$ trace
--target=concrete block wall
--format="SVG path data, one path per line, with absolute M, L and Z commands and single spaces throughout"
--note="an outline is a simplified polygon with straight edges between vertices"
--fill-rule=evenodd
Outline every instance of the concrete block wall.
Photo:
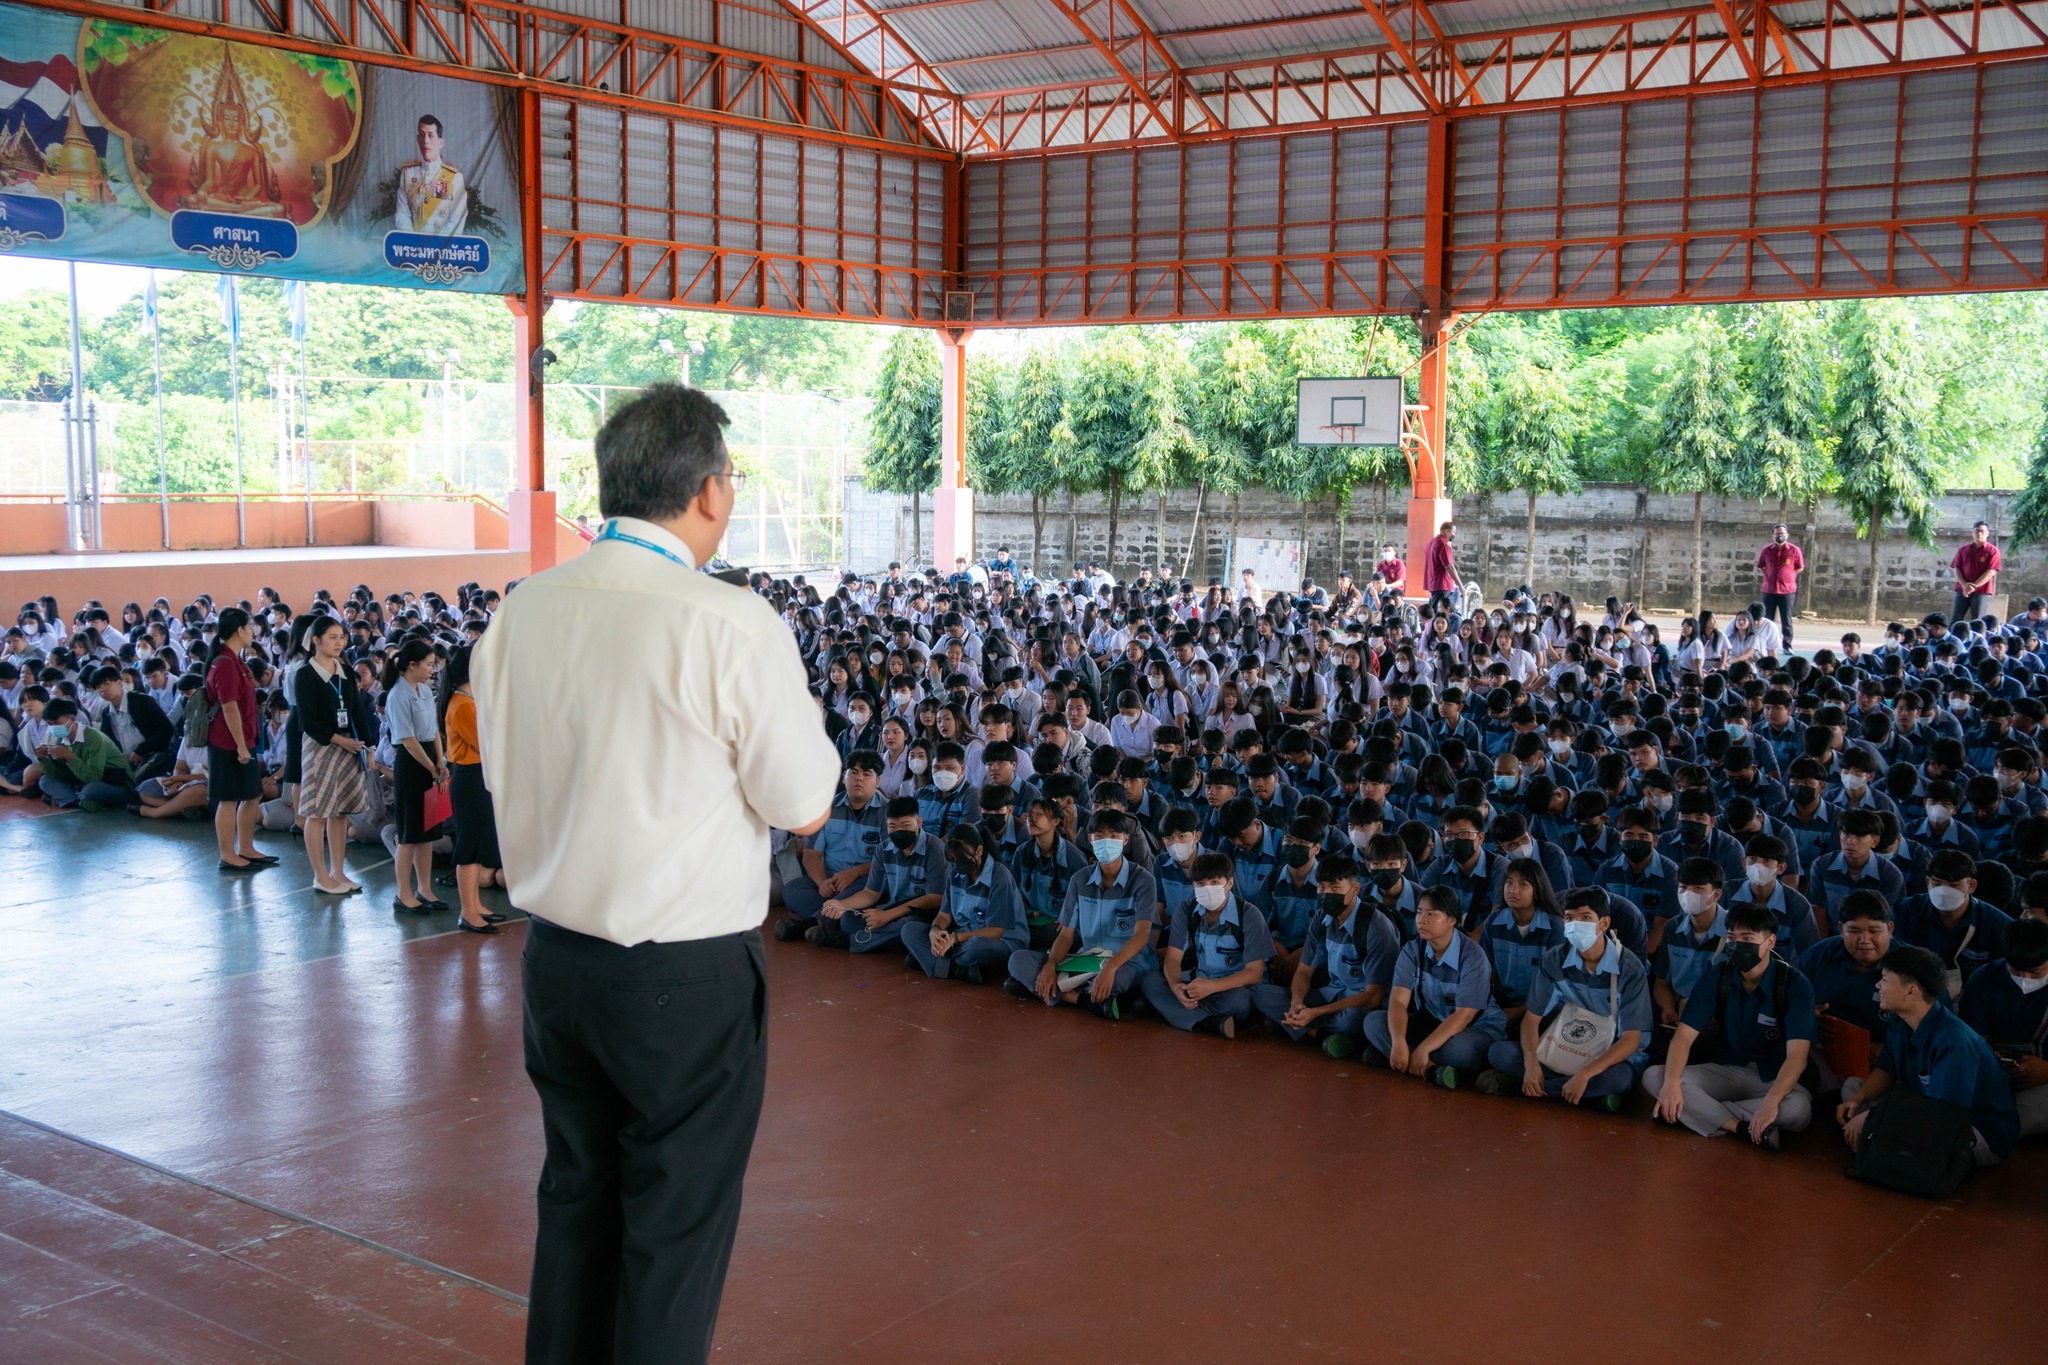
M 1688 607 L 1691 595 L 1693 506 L 1690 496 L 1641 493 L 1634 485 L 1593 485 L 1576 495 L 1538 498 L 1534 585 L 1598 602 L 1611 594 L 1661 611 Z M 1985 519 L 2002 542 L 2017 494 L 2004 490 L 1952 490 L 1937 503 L 1934 551 L 1913 544 L 1899 525 L 1888 528 L 1879 553 L 1880 610 L 1889 617 L 1948 607 L 1948 560 L 1976 520 Z M 1047 569 L 1064 573 L 1074 559 L 1112 561 L 1121 575 L 1161 561 L 1156 500 L 1125 498 L 1113 555 L 1108 542 L 1108 500 L 1093 494 L 1076 497 L 1071 517 L 1063 495 L 1047 500 L 1041 556 Z M 1826 616 L 1861 619 L 1870 575 L 1870 548 L 1841 507 L 1824 501 L 1809 528 L 1803 509 L 1794 507 L 1787 518 L 1808 562 L 1799 606 Z M 1703 506 L 1703 590 L 1709 604 L 1725 608 L 1747 603 L 1758 593 L 1754 559 L 1777 517 L 1777 504 L 1708 497 Z M 1490 597 L 1527 578 L 1527 501 L 1520 495 L 1458 497 L 1461 562 L 1478 571 Z M 845 506 L 850 567 L 865 573 L 913 556 L 907 499 L 868 492 L 849 479 Z M 1165 558 L 1178 573 L 1193 529 L 1196 543 L 1188 571 L 1199 583 L 1226 570 L 1230 532 L 1230 499 L 1210 495 L 1195 528 L 1197 493 L 1188 489 L 1167 497 Z M 1310 507 L 1306 562 L 1310 576 L 1330 583 L 1340 564 L 1362 574 L 1373 560 L 1378 489 L 1360 488 L 1352 496 L 1341 553 L 1327 499 Z M 1006 543 L 1022 562 L 1031 560 L 1033 535 L 1029 497 L 976 495 L 976 543 L 986 553 Z M 1241 496 L 1240 536 L 1299 539 L 1302 504 L 1257 488 Z M 2017 601 L 2048 590 L 2048 546 L 2007 552 L 1999 588 Z M 1405 546 L 1405 489 L 1389 489 L 1380 536 Z M 924 510 L 926 559 L 932 552 L 929 506 Z

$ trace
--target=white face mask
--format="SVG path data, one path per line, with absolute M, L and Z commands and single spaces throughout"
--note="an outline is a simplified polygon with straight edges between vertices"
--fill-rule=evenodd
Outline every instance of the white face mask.
M 2022 780 L 2019 775 L 2008 770 L 2002 770 L 1997 773 L 1997 780 L 2001 791 L 2009 794 L 2018 790 L 2022 784 Z
M 1525 841 L 1503 851 L 1509 858 L 1530 858 L 1535 857 L 1535 844 Z
M 848 713 L 848 719 L 856 728 L 863 727 L 870 721 L 870 714 L 864 709 L 859 710 L 853 710 Z
M 1927 893 L 1930 903 L 1936 910 L 1947 913 L 1961 909 L 1968 902 L 1969 896 L 1960 888 L 1944 886 L 1930 886 Z
M 1223 885 L 1211 884 L 1205 884 L 1194 887 L 1194 898 L 1204 911 L 1219 910 L 1226 902 L 1229 896 L 1229 888 Z
M 1745 868 L 1745 876 L 1750 886 L 1760 888 L 1773 884 L 1777 879 L 1777 874 L 1769 865 L 1758 863 L 1746 863 Z
M 907 760 L 909 770 L 914 774 L 922 774 L 926 772 L 929 766 L 929 760 L 922 756 L 913 756 Z
M 1694 890 L 1680 889 L 1679 894 L 1680 906 L 1683 912 L 1689 915 L 1696 916 L 1705 912 L 1712 907 L 1714 902 L 1710 893 Z
M 1191 862 L 1198 852 L 1199 843 L 1195 837 L 1190 837 L 1172 842 L 1167 845 L 1168 850 L 1176 861 L 1185 864 Z
M 1569 757 L 1573 751 L 1573 743 L 1568 740 L 1551 740 L 1549 744 L 1549 750 L 1557 759 L 1564 759 Z
M 1372 836 L 1364 830 L 1352 829 L 1349 833 L 1349 839 L 1354 849 L 1363 852 L 1369 843 Z
M 1841 780 L 1845 792 L 1852 794 L 1860 793 L 1866 789 L 1868 780 L 1865 774 L 1854 772 L 1843 772 Z
M 1674 802 L 1674 796 L 1667 794 L 1657 793 L 1649 796 L 1646 803 L 1651 809 L 1661 814 L 1671 810 Z
M 2048 988 L 2048 977 L 2030 977 L 2021 975 L 2008 967 L 2009 972 L 2015 985 L 2023 995 L 2029 995 L 2044 988 Z
M 1937 828 L 1946 826 L 1952 820 L 1954 812 L 1951 806 L 1934 802 L 1926 807 L 1926 814 L 1929 825 Z

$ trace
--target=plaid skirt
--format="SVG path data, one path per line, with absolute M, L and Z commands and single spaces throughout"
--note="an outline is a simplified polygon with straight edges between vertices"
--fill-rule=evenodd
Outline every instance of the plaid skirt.
M 363 763 L 360 755 L 333 744 L 322 744 L 309 737 L 302 739 L 300 781 L 298 793 L 298 815 L 302 820 L 343 817 L 364 812 L 368 807 Z

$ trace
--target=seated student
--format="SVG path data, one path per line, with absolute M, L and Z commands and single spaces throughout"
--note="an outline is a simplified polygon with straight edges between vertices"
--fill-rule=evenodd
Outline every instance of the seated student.
M 1601 1101 L 1609 1112 L 1619 1112 L 1622 1095 L 1634 1086 L 1647 1060 L 1651 1028 L 1651 1007 L 1647 973 L 1640 959 L 1623 948 L 1614 936 L 1597 887 L 1566 892 L 1561 913 L 1563 941 L 1546 950 L 1538 960 L 1518 1026 L 1519 1035 L 1494 1043 L 1488 1052 L 1489 1069 L 1474 1082 L 1481 1093 L 1508 1093 L 1519 1083 L 1523 1095 L 1561 1097 L 1575 1105 L 1588 1098 Z M 1588 1058 L 1581 1043 L 1578 1070 L 1568 1073 L 1544 1063 L 1544 1021 L 1560 1016 L 1548 1026 L 1554 1031 L 1568 1027 L 1562 1012 L 1567 1005 L 1576 1007 L 1578 1024 L 1589 1014 L 1612 1021 L 1609 1046 Z
M 1960 801 L 1960 793 L 1954 782 L 1944 779 L 1924 783 L 1923 818 L 1907 826 L 1905 834 L 1911 841 L 1931 852 L 1946 847 L 1955 847 L 1975 858 L 1981 853 L 1976 833 L 1955 818 Z
M 76 805 L 89 812 L 110 807 L 125 808 L 131 799 L 132 782 L 129 764 L 114 741 L 103 732 L 85 723 L 76 702 L 60 696 L 43 707 L 42 718 L 47 728 L 36 754 L 41 773 L 38 787 L 46 800 L 62 809 Z
M 1012 952 L 1028 947 L 1028 931 L 1023 900 L 1009 871 L 989 848 L 981 830 L 966 824 L 949 834 L 945 850 L 951 867 L 941 905 L 931 924 L 907 917 L 900 926 L 901 941 L 928 977 L 944 979 L 958 973 L 978 985 L 984 980 L 984 972 L 1003 968 Z
M 1056 802 L 1042 797 L 1027 806 L 1024 819 L 1025 836 L 1010 856 L 1009 866 L 1026 906 L 1031 946 L 1042 949 L 1051 945 L 1069 882 L 1088 866 L 1087 858 L 1075 844 L 1061 833 L 1061 810 Z
M 773 935 L 779 942 L 799 938 L 817 917 L 824 902 L 864 882 L 885 835 L 886 804 L 877 792 L 884 764 L 874 750 L 855 750 L 848 756 L 843 777 L 844 793 L 834 800 L 825 825 L 808 837 L 801 852 L 803 874 L 782 884 L 783 903 L 793 917 L 776 922 Z
M 1259 894 L 1246 894 L 1266 911 L 1275 949 L 1271 961 L 1276 980 L 1291 979 L 1315 913 L 1320 892 L 1314 875 L 1315 861 L 1321 849 L 1325 828 L 1311 816 L 1297 816 L 1289 823 L 1279 850 L 1280 866 L 1272 871 Z
M 1809 878 L 1815 862 L 1833 854 L 1838 846 L 1838 821 L 1840 813 L 1824 796 L 1827 772 L 1817 760 L 1801 756 L 1788 769 L 1789 802 L 1776 813 L 1790 835 Z M 1802 880 L 1800 889 L 1814 900 L 1810 881 Z
M 1126 834 L 1122 812 L 1099 812 L 1091 821 L 1091 848 L 1095 864 L 1069 881 L 1057 932 L 1049 951 L 1019 950 L 1010 956 L 1005 990 L 1021 998 L 1040 998 L 1048 1005 L 1085 1003 L 1104 1018 L 1120 1018 L 1120 1001 L 1158 961 L 1151 945 L 1151 927 L 1158 913 L 1158 896 L 1152 876 L 1125 856 Z M 1100 967 L 1072 973 L 1062 982 L 1061 963 L 1077 953 L 1102 958 Z
M 1209 846 L 1231 856 L 1235 864 L 1233 884 L 1243 896 L 1265 903 L 1266 888 L 1283 864 L 1281 850 L 1283 828 L 1268 825 L 1258 817 L 1254 802 L 1248 797 L 1233 798 L 1218 814 L 1215 839 L 1207 842 Z
M 923 827 L 936 838 L 944 839 L 956 825 L 972 822 L 979 813 L 978 789 L 965 780 L 966 753 L 962 746 L 951 741 L 943 741 L 935 749 L 929 783 L 916 792 Z
M 1719 802 L 1709 789 L 1693 788 L 1680 794 L 1677 803 L 1677 827 L 1660 841 L 1660 852 L 1674 861 L 1694 855 L 1712 857 L 1723 867 L 1725 881 L 1739 880 L 1743 875 L 1743 844 L 1716 828 Z
M 1657 850 L 1660 827 L 1657 813 L 1640 807 L 1624 808 L 1614 819 L 1619 832 L 1619 855 L 1599 869 L 1595 882 L 1613 894 L 1625 897 L 1640 910 L 1653 936 L 1658 923 L 1677 912 L 1677 863 Z
M 1189 808 L 1176 807 L 1166 812 L 1162 824 L 1162 856 L 1156 859 L 1152 870 L 1159 892 L 1164 913 L 1163 922 L 1170 922 L 1170 916 L 1192 900 L 1191 867 L 1201 851 L 1198 813 Z
M 184 817 L 197 818 L 204 815 L 208 802 L 206 745 L 180 744 L 179 753 L 172 772 L 158 778 L 147 779 L 138 786 L 130 811 L 145 818 L 162 819 Z
M 1899 942 L 1930 950 L 1942 961 L 1948 1000 L 1960 998 L 1963 983 L 1973 972 L 2001 956 L 2003 931 L 2012 921 L 2002 910 L 1977 897 L 1977 862 L 1958 848 L 1944 848 L 1929 858 L 1926 895 L 1910 897 L 1893 905 L 1894 933 Z
M 1504 1011 L 1504 1023 L 1510 1030 L 1518 1028 L 1538 961 L 1552 946 L 1563 941 L 1559 902 L 1542 865 L 1532 858 L 1518 857 L 1505 864 L 1497 909 L 1473 926 L 1472 935 L 1487 955 L 1493 976 L 1494 998 Z
M 1868 1079 L 1848 1078 L 1836 1116 L 1850 1150 L 1857 1151 L 1870 1107 L 1894 1088 L 1968 1110 L 1974 1132 L 1973 1160 L 1979 1168 L 2002 1163 L 2021 1133 L 2012 1089 L 1990 1044 L 1941 1002 L 1943 965 L 1933 952 L 1903 943 L 1887 953 L 1880 967 L 1879 1006 L 1891 1017 L 1881 1054 Z
M 1540 841 L 1530 828 L 1527 818 L 1522 812 L 1506 811 L 1496 817 L 1489 828 L 1489 834 L 1501 856 L 1496 862 L 1493 880 L 1487 905 L 1499 904 L 1499 886 L 1507 865 L 1517 859 L 1525 858 L 1539 862 L 1554 889 L 1561 893 L 1572 885 L 1570 868 L 1562 848 L 1555 844 Z
M 1169 1024 L 1186 1031 L 1213 1031 L 1234 1039 L 1238 1023 L 1251 1018 L 1255 990 L 1263 980 L 1275 946 L 1259 908 L 1232 893 L 1233 864 L 1223 853 L 1198 854 L 1191 869 L 1192 897 L 1170 921 L 1160 968 L 1139 978 L 1145 1000 Z
M 1171 803 L 1154 788 L 1150 766 L 1142 758 L 1125 758 L 1117 766 L 1117 779 L 1123 789 L 1127 813 L 1156 841 L 1161 833 L 1164 816 Z
M 1959 1009 L 1960 1017 L 1990 1043 L 2012 1087 L 2022 1137 L 2048 1134 L 2048 1040 L 2048 922 L 2029 916 L 2014 922 L 2004 933 L 2003 960 L 1978 967 L 1965 985 Z
M 1824 917 L 1825 932 L 1832 933 L 1839 922 L 1837 912 L 1841 900 L 1855 889 L 1877 890 L 1895 910 L 1905 895 L 1905 877 L 1894 864 L 1876 853 L 1884 831 L 1884 821 L 1876 810 L 1853 810 L 1841 812 L 1837 830 L 1838 852 L 1810 860 L 1805 894 Z
M 982 832 L 987 850 L 1007 865 L 1016 847 L 1025 837 L 1021 822 L 1015 818 L 1016 795 L 1013 788 L 1006 783 L 992 782 L 980 787 L 979 798 L 981 810 L 976 826 Z
M 1224 812 L 1239 796 L 1241 779 L 1233 770 L 1219 765 L 1210 769 L 1205 776 L 1205 791 L 1207 806 L 1200 812 L 1203 818 L 1202 841 L 1206 847 L 1221 848 L 1228 838 L 1223 831 Z
M 1370 897 L 1363 895 L 1357 862 L 1344 853 L 1325 856 L 1317 866 L 1318 912 L 1289 985 L 1263 984 L 1253 991 L 1258 1011 L 1281 1025 L 1293 1039 L 1320 1038 L 1325 1054 L 1340 1060 L 1355 1052 L 1367 1013 L 1384 1008 L 1402 938 L 1393 921 Z M 1383 861 L 1403 859 L 1397 837 L 1382 834 L 1375 842 Z
M 886 805 L 887 843 L 874 855 L 867 878 L 858 889 L 822 902 L 817 921 L 804 928 L 803 937 L 814 945 L 870 952 L 901 944 L 901 928 L 893 926 L 906 917 L 922 918 L 938 909 L 943 897 L 947 867 L 944 845 L 923 828 L 916 797 L 899 797 Z
M 1652 1050 L 1660 1061 L 1699 981 L 1710 972 L 1724 945 L 1728 926 L 1719 865 L 1709 858 L 1689 858 L 1677 871 L 1677 914 L 1662 922 L 1649 965 L 1656 1034 Z
M 1778 1150 L 1782 1132 L 1801 1132 L 1812 1120 L 1812 1097 L 1801 1081 L 1816 1034 L 1813 990 L 1805 978 L 1775 953 L 1778 926 L 1775 915 L 1765 907 L 1747 904 L 1727 911 L 1728 941 L 1721 959 L 1695 985 L 1668 1049 L 1666 1063 L 1648 1069 L 1641 1084 L 1656 1100 L 1656 1118 L 1682 1124 L 1701 1136 L 1744 1135 L 1757 1145 Z M 1691 1054 L 1697 1044 L 1703 1056 L 1695 1061 Z
M 1609 828 L 1609 810 L 1605 799 L 1598 791 L 1580 791 L 1571 799 L 1570 808 L 1577 831 L 1564 843 L 1564 854 L 1575 886 L 1598 884 L 1600 868 L 1620 853 L 1615 832 Z
M 1841 933 L 1810 946 L 1797 959 L 1798 969 L 1814 988 L 1817 1013 L 1840 1024 L 1864 1031 L 1873 1050 L 1882 1041 L 1885 1024 L 1876 1001 L 1880 962 L 1894 943 L 1892 915 L 1881 896 L 1871 891 L 1858 891 L 1843 899 Z M 1843 1078 L 1818 1046 L 1813 1052 L 1821 1092 L 1840 1088 Z
M 1364 877 L 1361 882 L 1361 896 L 1371 906 L 1386 915 L 1396 930 L 1398 942 L 1415 938 L 1414 919 L 1419 895 L 1424 889 L 1411 873 L 1413 863 L 1404 840 L 1396 834 L 1382 833 L 1374 836 L 1359 853 L 1364 863 Z
M 1475 807 L 1455 804 L 1444 812 L 1439 828 L 1443 853 L 1421 871 L 1420 879 L 1426 887 L 1446 887 L 1457 904 L 1480 914 L 1494 903 L 1494 883 L 1504 864 L 1498 854 L 1489 855 L 1482 842 L 1483 816 Z
M 1765 905 L 1778 916 L 1780 925 L 1780 951 L 1792 956 L 1820 941 L 1822 935 L 1810 901 L 1785 883 L 1787 845 L 1773 835 L 1753 834 L 1743 849 L 1742 878 L 1729 880 L 1723 889 L 1722 902 L 1729 905 L 1748 903 Z
M 1492 972 L 1483 952 L 1457 929 L 1463 910 L 1454 890 L 1441 885 L 1425 890 L 1418 904 L 1416 918 L 1417 939 L 1404 945 L 1397 958 L 1386 1009 L 1369 1012 L 1363 1023 L 1366 1060 L 1420 1077 L 1449 1089 L 1484 1068 L 1487 1051 L 1504 1033 L 1505 1019 L 1492 997 Z
M 1152 833 L 1129 814 L 1124 789 L 1121 784 L 1113 780 L 1097 782 L 1091 793 L 1091 812 L 1114 811 L 1123 817 L 1127 856 L 1149 873 L 1154 869 L 1156 840 Z
M 1251 757 L 1245 764 L 1246 779 L 1260 819 L 1271 826 L 1283 828 L 1293 819 L 1301 794 L 1279 780 L 1279 761 L 1274 755 L 1262 753 Z

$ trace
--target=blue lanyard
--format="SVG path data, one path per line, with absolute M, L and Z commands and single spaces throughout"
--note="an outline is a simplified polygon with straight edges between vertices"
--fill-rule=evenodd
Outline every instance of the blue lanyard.
M 616 520 L 606 522 L 602 532 L 595 538 L 596 542 L 611 540 L 627 543 L 653 552 L 681 566 L 694 571 L 695 566 L 662 546 L 619 530 Z

